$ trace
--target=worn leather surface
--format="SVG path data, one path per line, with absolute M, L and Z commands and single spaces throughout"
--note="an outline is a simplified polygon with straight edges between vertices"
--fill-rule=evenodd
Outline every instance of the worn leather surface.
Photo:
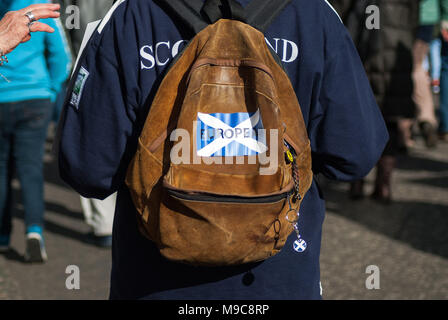
M 298 101 L 288 77 L 272 56 L 265 42 L 264 35 L 248 25 L 237 21 L 222 19 L 203 30 L 192 40 L 182 55 L 165 76 L 153 101 L 141 136 L 136 154 L 129 167 L 126 182 L 139 215 L 139 226 L 144 235 L 156 243 L 164 256 L 176 261 L 198 265 L 232 265 L 262 260 L 277 253 L 283 246 L 287 237 L 292 231 L 292 224 L 285 219 L 289 206 L 285 198 L 269 203 L 245 203 L 187 200 L 171 195 L 167 189 L 184 190 L 188 195 L 205 193 L 218 196 L 256 197 L 277 194 L 293 185 L 291 164 L 285 164 L 283 138 L 292 145 L 297 153 L 297 163 L 299 171 L 299 188 L 302 199 L 312 182 L 310 145 Z M 267 135 L 268 155 L 275 151 L 279 161 L 278 166 L 268 175 L 260 175 L 260 169 L 269 167 L 254 156 L 230 157 L 221 157 L 222 164 L 205 164 L 212 159 L 197 157 L 195 141 L 197 113 L 223 113 L 254 112 L 259 110 Z M 173 164 L 169 158 L 174 144 L 170 139 L 171 131 L 177 127 L 189 133 L 190 145 L 189 154 L 190 164 Z M 278 136 L 270 136 L 271 129 L 278 129 Z M 299 200 L 291 205 L 297 210 L 300 205 Z M 225 164 L 226 160 L 233 160 L 233 164 Z

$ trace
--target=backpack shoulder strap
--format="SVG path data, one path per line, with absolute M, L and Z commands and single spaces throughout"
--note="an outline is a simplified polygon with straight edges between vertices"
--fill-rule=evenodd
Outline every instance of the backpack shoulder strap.
M 208 24 L 199 13 L 203 5 L 203 0 L 158 0 L 158 3 L 162 4 L 169 8 L 180 20 L 196 34 L 200 32 L 203 29 L 208 26 Z
M 246 23 L 246 15 L 245 10 L 241 4 L 235 0 L 206 0 L 202 9 L 201 14 L 207 18 L 210 23 L 214 23 L 222 18 L 229 19 L 238 20 Z
M 250 25 L 264 33 L 267 28 L 280 13 L 292 0 L 252 0 L 245 8 L 246 13 L 247 17 L 246 22 Z
M 246 23 L 256 28 L 263 33 L 267 28 L 280 13 L 292 0 L 252 0 L 244 9 L 240 3 L 235 0 L 206 0 L 205 2 L 201 0 L 158 0 L 157 2 L 166 6 L 188 27 L 196 34 L 206 27 L 211 23 L 213 23 L 222 18 L 238 20 Z

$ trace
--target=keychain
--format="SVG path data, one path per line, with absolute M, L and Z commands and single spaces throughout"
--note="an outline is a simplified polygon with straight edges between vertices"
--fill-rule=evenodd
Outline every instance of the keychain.
M 286 220 L 292 224 L 297 237 L 293 244 L 293 248 L 296 252 L 301 253 L 305 251 L 307 247 L 306 240 L 302 239 L 299 231 L 298 222 L 300 215 L 299 211 L 294 210 L 291 205 L 291 201 L 290 194 L 288 194 L 288 199 L 289 209 L 286 215 Z M 291 164 L 292 166 L 292 177 L 294 182 L 293 201 L 294 202 L 302 200 L 299 190 L 299 183 L 298 178 L 299 176 L 296 162 L 295 153 L 294 149 L 284 140 L 284 143 L 288 150 L 285 153 L 286 163 Z M 294 217 L 290 219 L 289 215 L 292 211 L 294 213 Z
M 286 220 L 294 225 L 293 226 L 293 227 L 297 237 L 297 241 L 296 239 L 293 244 L 293 248 L 296 252 L 301 253 L 305 251 L 307 247 L 307 243 L 306 242 L 301 236 L 299 231 L 298 222 L 300 215 L 299 211 L 295 211 L 291 206 L 290 198 L 288 195 L 289 210 L 287 214 L 286 215 Z M 294 212 L 295 213 L 295 217 L 291 220 L 289 216 L 290 212 Z
M 307 244 L 305 240 L 301 238 L 301 236 L 298 227 L 298 222 L 295 222 L 293 226 L 294 228 L 294 230 L 297 236 L 297 240 L 294 241 L 293 246 L 293 247 L 295 251 L 300 253 L 305 251 L 307 247 Z M 299 217 L 300 214 L 297 210 L 297 216 Z M 298 221 L 298 218 L 297 219 Z

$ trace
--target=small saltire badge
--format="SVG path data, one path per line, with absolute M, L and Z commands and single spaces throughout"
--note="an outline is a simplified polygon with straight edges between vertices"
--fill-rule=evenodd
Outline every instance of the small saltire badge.
M 197 145 L 197 155 L 202 157 L 225 156 L 248 156 L 266 152 L 267 151 L 266 140 L 266 136 L 259 110 L 254 113 L 216 113 L 212 114 L 198 113 L 197 122 L 197 135 L 196 139 Z
M 74 86 L 73 89 L 71 98 L 70 103 L 71 104 L 78 109 L 82 94 L 85 84 L 89 76 L 89 72 L 83 67 L 81 67 L 78 73 L 76 81 Z
M 305 251 L 307 247 L 307 245 L 306 241 L 302 239 L 297 239 L 299 240 L 295 240 L 293 244 L 293 247 L 295 251 L 300 253 Z

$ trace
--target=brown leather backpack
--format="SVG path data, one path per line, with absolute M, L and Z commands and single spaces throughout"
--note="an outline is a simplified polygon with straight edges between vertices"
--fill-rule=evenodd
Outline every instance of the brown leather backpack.
M 166 0 L 166 5 L 190 25 L 196 34 L 167 72 L 153 101 L 138 143 L 138 149 L 129 167 L 126 182 L 139 215 L 139 229 L 145 236 L 156 243 L 162 255 L 171 260 L 196 265 L 216 266 L 241 264 L 263 260 L 279 252 L 293 230 L 300 204 L 312 181 L 310 145 L 298 100 L 289 79 L 277 57 L 266 44 L 262 31 L 290 1 L 254 0 L 244 10 L 236 1 L 206 1 L 200 13 L 193 9 L 193 4 L 202 6 L 202 1 Z M 201 16 L 206 15 L 211 24 L 202 21 Z

